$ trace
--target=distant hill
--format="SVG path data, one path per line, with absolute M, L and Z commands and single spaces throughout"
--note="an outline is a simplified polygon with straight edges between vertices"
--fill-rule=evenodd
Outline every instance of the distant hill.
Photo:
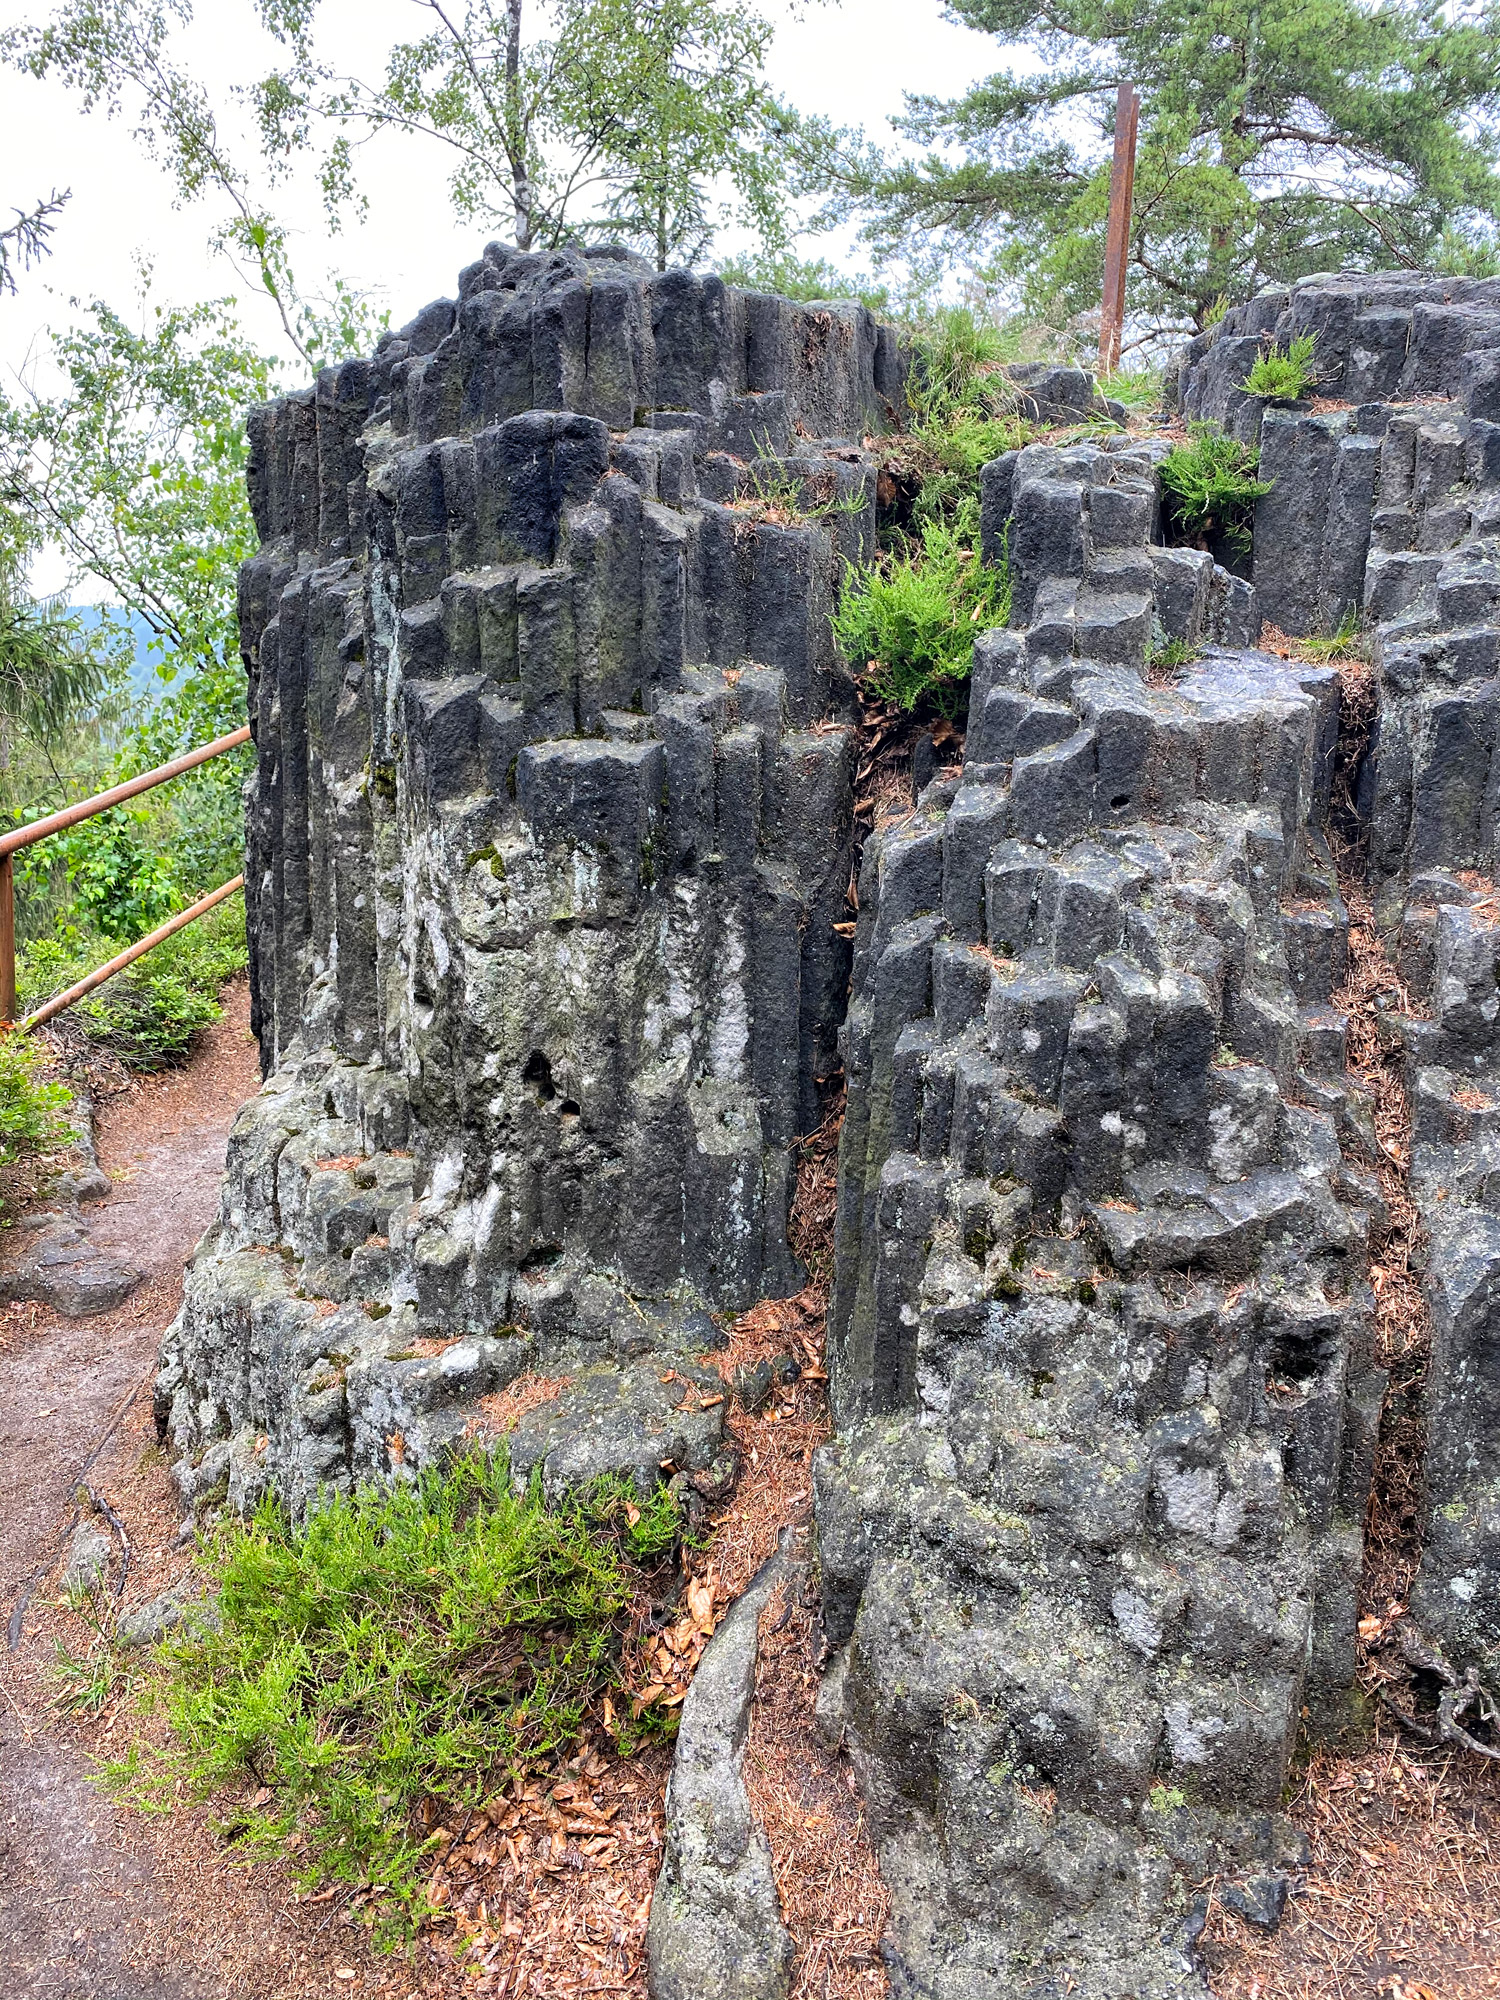
M 134 656 L 129 670 L 128 679 L 132 693 L 152 706 L 165 690 L 156 672 L 156 657 L 150 654 L 151 628 L 139 614 L 129 613 L 119 606 L 75 605 L 67 608 L 86 629 L 94 629 L 107 624 L 127 627 L 134 642 Z

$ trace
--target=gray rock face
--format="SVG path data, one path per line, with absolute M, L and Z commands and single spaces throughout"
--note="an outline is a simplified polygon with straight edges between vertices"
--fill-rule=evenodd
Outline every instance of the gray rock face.
M 840 1433 L 820 1459 L 816 1493 L 825 1625 L 843 1663 L 840 1718 L 866 1788 L 893 1902 L 892 1987 L 949 2000 L 1026 1990 L 1029 1968 L 1055 1960 L 1086 1993 L 1197 1991 L 1187 1955 L 1185 1880 L 1195 1868 L 1271 1864 L 1283 1838 L 1274 1817 L 1301 1710 L 1336 1711 L 1350 1680 L 1360 1527 L 1382 1382 L 1372 1367 L 1364 1260 L 1378 1194 L 1339 1152 L 1341 1035 L 1322 1031 L 1332 959 L 1320 940 L 1343 919 L 1323 830 L 1338 703 L 1333 674 L 1244 649 L 1258 622 L 1250 591 L 1192 552 L 1158 550 L 1151 460 L 1129 448 L 1021 453 L 1011 476 L 1010 546 L 1020 626 L 979 641 L 963 775 L 865 848 L 850 1021 L 830 1370 Z M 1167 634 L 1197 643 L 1220 636 L 1172 683 L 1145 674 L 1149 648 Z M 1287 923 L 1290 902 L 1323 920 Z
M 220 1616 L 217 1601 L 188 1586 L 162 1595 L 121 1616 L 117 1621 L 113 1635 L 115 1645 L 122 1650 L 135 1650 L 155 1645 L 175 1633 L 201 1634 L 218 1631 Z
M 86 1522 L 74 1529 L 62 1578 L 63 1594 L 70 1598 L 88 1597 L 98 1591 L 107 1581 L 114 1553 L 114 1546 L 109 1533 Z
M 143 1270 L 95 1244 L 86 1219 L 76 1205 L 23 1218 L 16 1244 L 0 1277 L 0 1301 L 35 1300 L 69 1317 L 87 1317 L 110 1311 L 124 1301 L 143 1279 Z
M 234 1129 L 221 1224 L 198 1259 L 158 1386 L 162 1422 L 185 1453 L 228 1442 L 232 1498 L 267 1479 L 302 1501 L 321 1484 L 419 1463 L 463 1433 L 467 1405 L 529 1366 L 584 1372 L 563 1403 L 604 1445 L 576 1462 L 646 1468 L 665 1459 L 654 1415 L 594 1409 L 595 1362 L 698 1352 L 717 1338 L 706 1311 L 794 1292 L 803 1280 L 786 1242 L 794 1141 L 821 1119 L 819 1080 L 835 1071 L 849 948 L 833 929 L 849 885 L 854 703 L 827 621 L 843 561 L 873 549 L 874 469 L 860 439 L 900 402 L 903 378 L 891 335 L 860 308 L 799 308 L 610 252 L 523 256 L 492 245 L 449 301 L 252 422 L 251 493 L 264 546 L 243 572 L 240 612 L 259 762 L 250 787 L 248 885 L 255 1015 L 269 1081 Z M 719 1456 L 721 1410 L 677 1443 L 691 1470 Z M 406 1357 L 414 1341 L 464 1336 L 440 1362 Z
M 1369 823 L 1369 858 L 1377 916 L 1419 1017 L 1392 1021 L 1404 1044 L 1415 1129 L 1411 1181 L 1430 1243 L 1426 1282 L 1435 1342 L 1428 1382 L 1427 1534 L 1413 1609 L 1427 1631 L 1492 1679 L 1500 1669 L 1500 1412 L 1496 1406 L 1500 1189 L 1489 1169 L 1491 1108 L 1500 1089 L 1494 910 L 1497 670 L 1500 654 L 1500 284 L 1400 276 L 1310 282 L 1228 314 L 1218 337 L 1189 348 L 1181 373 L 1183 408 L 1244 425 L 1228 383 L 1240 348 L 1262 328 L 1316 331 L 1320 388 L 1359 407 L 1317 418 L 1281 410 L 1265 413 L 1263 467 L 1279 476 L 1256 521 L 1255 579 L 1266 609 L 1290 630 L 1327 629 L 1355 605 L 1374 629 L 1380 712 L 1357 803 Z
M 1500 1409 L 1495 1405 L 1500 1179 L 1489 1172 L 1489 1119 L 1499 1120 L 1500 937 L 1490 813 L 1500 467 L 1486 398 L 1500 341 L 1500 287 L 1322 279 L 1241 307 L 1185 356 L 1180 405 L 1259 439 L 1270 492 L 1255 521 L 1254 594 L 1194 552 L 1156 548 L 1155 447 L 1009 455 L 982 475 L 985 551 L 1012 564 L 1015 628 L 978 642 L 963 774 L 865 848 L 850 1016 L 831 1365 L 839 1428 L 815 1483 L 825 1621 L 838 1660 L 818 1706 L 824 1736 L 843 1732 L 862 1774 L 892 1898 L 892 1988 L 946 2000 L 1032 1991 L 1044 1965 L 1086 1994 L 1197 1992 L 1187 1885 L 1211 1867 L 1241 1873 L 1247 1915 L 1279 1918 L 1289 1844 L 1273 1815 L 1299 1720 L 1337 1721 L 1351 1682 L 1362 1523 L 1384 1384 L 1372 1361 L 1368 1245 L 1383 1216 L 1368 1105 L 1345 1076 L 1345 1022 L 1331 1002 L 1345 971 L 1348 927 L 1327 840 L 1366 821 L 1378 916 L 1427 1019 L 1400 1020 L 1417 1116 L 1413 1184 L 1432 1238 L 1431 1521 L 1413 1610 L 1459 1659 L 1495 1671 L 1500 1639 Z M 1354 609 L 1374 624 L 1381 714 L 1367 758 L 1326 674 L 1251 651 L 1263 614 L 1293 632 L 1330 632 Z M 1352 410 L 1264 409 L 1237 389 L 1262 344 L 1314 331 L 1321 388 Z M 1164 636 L 1209 644 L 1175 679 L 1146 669 Z
M 1452 399 L 1486 421 L 1498 416 L 1496 355 L 1500 348 L 1500 280 L 1436 277 L 1421 273 L 1383 272 L 1368 274 L 1322 274 L 1305 278 L 1289 288 L 1273 288 L 1228 311 L 1218 325 L 1193 340 L 1180 354 L 1177 372 L 1177 401 L 1186 417 L 1213 419 L 1241 437 L 1258 436 L 1264 405 L 1241 387 L 1258 355 L 1272 342 L 1285 349 L 1293 338 L 1313 335 L 1317 394 L 1356 406 Z
M 663 1866 L 654 1895 L 647 1940 L 651 2000 L 783 2000 L 789 1989 L 794 1948 L 781 1920 L 769 1846 L 753 1818 L 742 1775 L 757 1661 L 759 1615 L 784 1569 L 776 1557 L 737 1602 L 707 1645 L 684 1705 L 666 1803 L 666 1838 Z

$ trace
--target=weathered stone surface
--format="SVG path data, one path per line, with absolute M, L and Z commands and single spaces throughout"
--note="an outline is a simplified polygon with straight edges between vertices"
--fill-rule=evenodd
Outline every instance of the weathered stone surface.
M 1160 437 L 1027 445 L 982 472 L 982 557 L 1010 563 L 1013 622 L 977 640 L 962 768 L 936 776 L 864 845 L 852 959 L 840 931 L 852 858 L 853 699 L 827 627 L 842 563 L 873 553 L 875 475 L 864 438 L 899 406 L 902 369 L 889 334 L 855 308 L 794 307 L 610 252 L 523 258 L 497 247 L 378 353 L 256 417 L 251 482 L 264 547 L 242 577 L 241 618 L 259 760 L 249 802 L 253 980 L 268 1081 L 235 1127 L 221 1219 L 195 1259 L 156 1389 L 186 1513 L 406 1474 L 464 1444 L 479 1401 L 535 1370 L 555 1389 L 515 1427 L 511 1468 L 556 1495 L 605 1471 L 678 1480 L 696 1508 L 734 1481 L 712 1315 L 801 1284 L 786 1238 L 794 1152 L 841 1063 L 847 1078 L 829 1363 L 837 1432 L 814 1468 L 818 1571 L 829 1656 L 817 1727 L 855 1759 L 890 1892 L 892 1991 L 940 2000 L 1058 1990 L 1150 2000 L 1197 1993 L 1195 1884 L 1215 1872 L 1249 1921 L 1276 1922 L 1298 1846 L 1275 1812 L 1297 1732 L 1349 1719 L 1363 1520 L 1385 1382 L 1373 1359 L 1369 1243 L 1384 1221 L 1371 1100 L 1346 1076 L 1348 917 L 1332 854 L 1363 825 L 1379 921 L 1420 1012 L 1388 1023 L 1410 1060 L 1414 1189 L 1432 1237 L 1431 1522 L 1413 1609 L 1459 1662 L 1494 1670 L 1500 1648 L 1500 1101 L 1495 690 L 1500 659 L 1500 284 L 1405 275 L 1310 280 L 1243 304 L 1188 349 L 1175 384 L 1182 410 L 1260 439 L 1267 476 L 1249 578 L 1161 540 Z M 754 1673 L 749 1602 L 717 1634 L 686 1707 L 650 1949 L 656 1994 L 783 1992 L 788 1948 L 738 1770 Z M 1329 634 L 1357 609 L 1374 628 L 1380 711 L 1367 754 L 1337 673 L 1259 650 L 1262 622 Z M 1239 386 L 1263 343 L 1311 332 L 1327 407 L 1266 408 Z M 1082 371 L 1030 369 L 1014 385 L 1046 414 L 1098 414 Z M 770 1391 L 769 1369 L 736 1384 L 748 1406 Z
M 95 1593 L 108 1579 L 114 1553 L 114 1545 L 108 1532 L 85 1521 L 74 1530 L 62 1576 L 62 1587 L 65 1597 L 82 1598 Z
M 1313 335 L 1317 393 L 1357 406 L 1419 398 L 1463 398 L 1472 416 L 1490 416 L 1483 404 L 1491 377 L 1482 355 L 1500 348 L 1500 280 L 1434 277 L 1422 273 L 1381 272 L 1370 274 L 1318 274 L 1232 307 L 1216 326 L 1187 345 L 1178 366 L 1178 401 L 1186 417 L 1215 419 L 1239 435 L 1258 435 L 1261 404 L 1243 393 L 1242 384 L 1259 352 L 1272 342 L 1282 347 L 1303 334 Z
M 112 1310 L 126 1299 L 143 1278 L 142 1268 L 125 1262 L 92 1240 L 87 1219 L 75 1206 L 25 1217 L 0 1274 L 0 1301 L 34 1300 L 70 1317 L 87 1317 Z
M 769 1845 L 752 1815 L 742 1773 L 755 1680 L 760 1612 L 786 1571 L 781 1558 L 774 1558 L 739 1599 L 707 1645 L 684 1704 L 666 1802 L 666 1843 L 647 1936 L 651 2000 L 783 2000 L 789 1989 L 793 1948 L 781 1919 Z
M 803 1280 L 786 1241 L 794 1143 L 820 1121 L 847 981 L 848 947 L 836 931 L 850 873 L 853 700 L 827 621 L 843 561 L 873 549 L 874 464 L 860 440 L 900 404 L 903 369 L 890 334 L 859 307 L 800 308 L 607 251 L 526 257 L 493 245 L 448 302 L 253 421 L 250 487 L 263 548 L 243 571 L 240 611 L 258 761 L 249 796 L 248 890 L 255 1016 L 269 1078 L 232 1137 L 222 1222 L 206 1243 L 163 1357 L 161 1419 L 185 1454 L 224 1439 L 233 1498 L 268 1480 L 302 1504 L 321 1484 L 418 1465 L 462 1436 L 465 1407 L 531 1364 L 579 1376 L 556 1410 L 517 1437 L 557 1477 L 650 1466 L 646 1408 L 584 1408 L 594 1363 L 698 1352 L 718 1339 L 707 1311 L 794 1292 Z M 708 1471 L 720 1454 L 718 1418 L 678 1445 L 684 1471 Z M 769 479 L 807 495 L 808 518 L 789 525 L 756 498 Z M 457 1340 L 440 1362 L 400 1360 L 414 1340 Z M 576 1442 L 541 1442 L 553 1422 Z
M 151 1646 L 176 1633 L 210 1633 L 218 1630 L 221 1616 L 216 1599 L 208 1597 L 188 1586 L 162 1595 L 118 1617 L 113 1636 L 115 1645 L 122 1650 L 136 1650 Z
M 1188 1884 L 1208 1867 L 1264 1873 L 1288 1847 L 1275 1812 L 1302 1711 L 1336 1716 L 1350 1683 L 1361 1523 L 1379 1394 L 1363 1275 L 1374 1190 L 1339 1151 L 1337 1089 L 1305 1109 L 1303 997 L 1329 976 L 1344 918 L 1323 833 L 1339 707 L 1333 673 L 1211 643 L 1169 684 L 1144 672 L 1164 633 L 1213 639 L 1215 569 L 1209 558 L 1152 549 L 1158 511 L 1151 449 L 1027 448 L 1009 470 L 1009 544 L 1019 624 L 978 644 L 963 776 L 865 848 L 850 1016 L 830 1370 L 839 1433 L 819 1462 L 815 1491 L 825 1626 L 840 1666 L 819 1707 L 824 1734 L 844 1732 L 861 1776 L 892 1898 L 892 1989 L 950 2000 L 1022 1990 L 1039 1962 L 1066 1968 L 1074 1992 L 1151 1995 L 1196 1991 Z

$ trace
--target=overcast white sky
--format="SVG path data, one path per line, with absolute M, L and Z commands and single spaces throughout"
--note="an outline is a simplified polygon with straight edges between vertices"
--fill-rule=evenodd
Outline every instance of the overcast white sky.
M 175 209 L 164 175 L 140 154 L 126 121 L 84 112 L 64 88 L 0 72 L 0 215 L 53 189 L 71 187 L 74 196 L 59 220 L 53 256 L 22 278 L 20 296 L 0 301 L 0 372 L 22 368 L 39 328 L 67 317 L 68 297 L 98 295 L 122 304 L 132 297 L 136 254 L 152 259 L 159 296 L 175 304 L 233 291 L 244 301 L 254 295 L 206 245 L 219 213 L 206 205 Z M 763 10 L 780 24 L 770 66 L 774 86 L 800 108 L 881 131 L 908 89 L 953 94 L 997 66 L 995 41 L 944 20 L 939 0 L 843 0 L 841 5 L 812 5 L 799 20 L 786 0 L 762 0 Z M 460 228 L 450 215 L 440 150 L 394 136 L 364 150 L 359 173 L 371 203 L 368 224 L 329 242 L 315 188 L 292 185 L 277 202 L 302 239 L 294 262 L 309 279 L 332 268 L 376 295 L 398 325 L 431 298 L 452 294 L 459 269 L 479 253 L 485 232 Z M 197 23 L 181 45 L 216 96 L 267 69 L 276 48 L 256 27 L 250 0 L 199 0 Z M 324 0 L 323 43 L 333 61 L 376 77 L 389 43 L 421 31 L 413 0 Z M 45 0 L 0 0 L 0 23 L 46 20 L 52 10 Z M 272 307 L 257 299 L 246 309 L 267 347 L 279 345 Z

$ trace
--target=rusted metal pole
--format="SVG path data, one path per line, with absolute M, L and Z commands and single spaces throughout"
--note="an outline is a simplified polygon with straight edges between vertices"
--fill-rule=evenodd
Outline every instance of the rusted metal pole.
M 16 976 L 13 865 L 10 854 L 0 855 L 0 1027 L 7 1026 L 14 1021 L 16 1005 Z
M 1122 82 L 1118 87 L 1100 333 L 1099 372 L 1108 375 L 1118 366 L 1122 341 L 1138 127 L 1141 98 L 1132 83 Z
M 45 818 L 14 829 L 0 836 L 0 858 L 7 858 L 15 852 L 51 835 L 64 831 L 84 820 L 179 776 L 249 740 L 252 733 L 247 725 L 207 745 L 185 754 L 169 763 L 75 805 L 67 807 Z
M 55 1017 L 106 981 L 243 887 L 245 878 L 242 873 L 211 892 L 69 988 L 56 995 L 26 1017 L 19 1025 L 22 1030 L 34 1029 Z M 14 978 L 13 946 L 10 958 L 12 983 Z M 7 857 L 4 864 L 8 874 L 10 864 Z

